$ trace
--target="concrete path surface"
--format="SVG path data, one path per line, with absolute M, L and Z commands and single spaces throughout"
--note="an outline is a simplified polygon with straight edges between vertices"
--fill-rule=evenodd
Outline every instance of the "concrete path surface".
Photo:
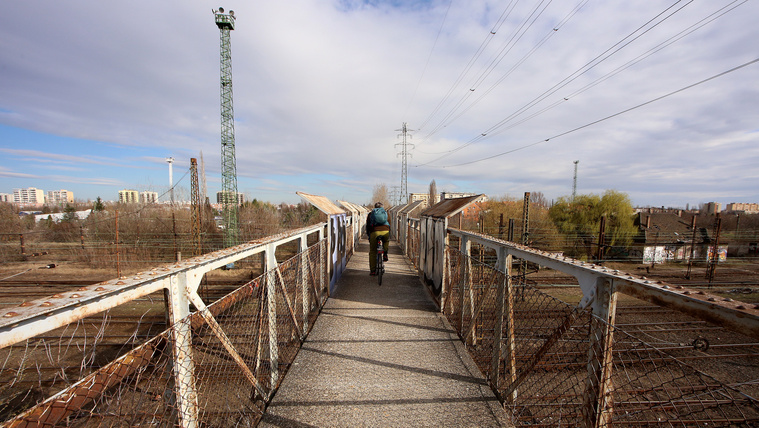
M 339 282 L 337 291 L 327 302 L 259 426 L 266 427 L 411 427 L 419 426 L 468 427 L 510 426 L 507 416 L 454 332 L 437 310 L 410 263 L 401 255 L 398 247 L 392 241 L 382 287 L 368 272 L 368 242 L 362 240 Z

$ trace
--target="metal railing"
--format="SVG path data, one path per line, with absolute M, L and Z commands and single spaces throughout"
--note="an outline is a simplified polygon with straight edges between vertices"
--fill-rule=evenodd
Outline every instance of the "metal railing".
M 328 296 L 328 243 L 322 224 L 198 257 L 169 266 L 28 303 L 3 313 L 0 328 L 0 417 L 8 427 L 33 426 L 255 426 Z M 255 255 L 263 255 L 268 270 L 208 306 L 201 299 L 200 283 L 205 273 L 231 263 L 241 263 Z M 280 264 L 275 255 L 277 247 L 298 240 L 299 252 Z M 162 291 L 166 291 L 169 320 L 164 319 Z M 307 248 L 308 237 L 317 233 L 316 243 Z M 197 310 L 190 313 L 190 303 Z
M 645 279 L 520 246 L 483 235 L 448 228 L 448 233 L 459 241 L 459 248 L 446 247 L 441 300 L 441 310 L 466 344 L 472 356 L 511 415 L 515 424 L 521 426 L 572 426 L 595 427 L 620 426 L 698 426 L 746 427 L 759 425 L 759 402 L 736 387 L 719 381 L 670 354 L 626 332 L 616 324 L 618 293 L 625 293 L 688 312 L 730 327 L 742 327 L 745 333 L 756 332 L 757 314 L 731 301 L 716 302 L 714 296 L 705 295 L 689 300 L 691 293 L 684 289 L 672 290 L 665 284 L 653 284 Z M 579 305 L 570 305 L 537 288 L 519 282 L 511 267 L 516 257 L 576 276 L 584 297 Z M 493 253 L 496 263 L 482 263 L 478 255 L 485 251 Z M 472 244 L 477 246 L 478 257 L 472 257 Z

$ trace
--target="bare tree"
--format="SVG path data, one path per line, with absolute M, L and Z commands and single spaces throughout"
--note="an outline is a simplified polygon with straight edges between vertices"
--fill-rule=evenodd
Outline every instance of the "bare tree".
M 374 186 L 371 205 L 373 206 L 375 202 L 379 202 L 383 203 L 386 208 L 390 208 L 390 202 L 389 193 L 387 185 L 383 183 L 384 184 L 378 184 Z
M 538 205 L 548 209 L 549 205 L 548 201 L 543 193 L 539 191 L 535 191 L 530 193 L 530 203 L 534 205 Z
M 428 202 L 429 206 L 430 206 L 434 205 L 437 201 L 437 188 L 435 180 L 433 179 L 430 184 L 429 187 L 429 197 Z

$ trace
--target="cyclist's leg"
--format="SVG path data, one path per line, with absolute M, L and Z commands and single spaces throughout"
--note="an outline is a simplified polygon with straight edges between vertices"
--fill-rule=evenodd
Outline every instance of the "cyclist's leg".
M 389 242 L 390 231 L 386 231 L 384 232 L 379 232 L 382 233 L 382 237 L 384 253 L 384 260 L 386 261 L 388 260 Z
M 378 237 L 377 232 L 372 232 L 369 237 L 369 254 L 370 272 L 375 272 L 376 268 L 377 246 L 377 239 Z

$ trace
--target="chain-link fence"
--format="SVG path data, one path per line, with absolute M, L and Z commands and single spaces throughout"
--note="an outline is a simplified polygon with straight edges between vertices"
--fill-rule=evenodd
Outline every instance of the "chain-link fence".
M 738 389 L 695 368 L 665 350 L 645 342 L 638 336 L 531 286 L 520 283 L 516 274 L 509 280 L 504 273 L 454 248 L 447 247 L 449 294 L 443 309 L 451 325 L 456 328 L 482 371 L 489 379 L 518 426 L 595 426 L 629 426 L 638 427 L 659 426 L 746 427 L 759 425 L 759 402 Z M 745 359 L 731 360 L 748 370 L 755 369 L 759 363 L 757 354 L 747 366 Z M 704 348 L 692 351 L 705 356 Z
M 194 423 L 198 426 L 256 426 L 265 405 L 292 362 L 304 338 L 328 296 L 326 273 L 327 249 L 325 239 L 235 290 L 206 308 L 183 319 L 164 331 L 163 300 L 150 297 L 112 309 L 98 317 L 87 318 L 39 337 L 0 349 L 0 417 L 8 427 L 35 426 L 63 426 L 78 427 L 101 426 L 180 426 Z
M 405 249 L 406 255 L 415 267 L 419 268 L 419 257 L 421 232 L 419 226 L 419 220 L 409 222 L 407 228 Z

